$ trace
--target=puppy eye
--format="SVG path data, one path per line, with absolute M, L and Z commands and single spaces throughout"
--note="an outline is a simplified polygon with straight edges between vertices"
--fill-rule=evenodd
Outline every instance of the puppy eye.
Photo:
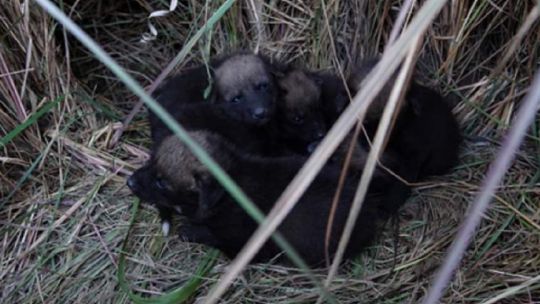
M 256 85 L 256 90 L 260 91 L 264 91 L 268 89 L 269 85 L 268 82 L 262 82 Z
M 157 180 L 156 178 L 155 184 L 158 189 L 163 190 L 167 190 L 168 188 L 167 182 L 160 178 L 158 178 Z
M 229 101 L 234 104 L 238 103 L 242 100 L 243 96 L 242 95 L 238 95 L 234 97 Z

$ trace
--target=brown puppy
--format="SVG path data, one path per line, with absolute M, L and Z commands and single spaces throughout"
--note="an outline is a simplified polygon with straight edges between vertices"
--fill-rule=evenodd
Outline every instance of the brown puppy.
M 204 168 L 192 154 L 185 148 L 179 149 L 170 143 L 174 135 L 170 135 L 158 144 L 155 150 L 147 164 L 133 173 L 127 180 L 127 184 L 131 191 L 143 201 L 154 205 L 158 210 L 162 224 L 162 229 L 164 236 L 168 235 L 171 225 L 173 214 L 179 214 L 193 216 L 197 208 L 198 192 L 197 178 L 207 171 Z M 220 146 L 212 146 L 206 141 L 201 139 L 197 142 L 206 150 L 220 149 Z
M 222 115 L 226 119 L 232 120 L 247 126 L 261 126 L 267 124 L 274 115 L 276 100 L 278 92 L 275 83 L 275 78 L 272 66 L 265 57 L 248 52 L 237 52 L 237 53 L 214 60 L 210 63 L 210 67 L 202 66 L 194 68 L 173 77 L 155 92 L 155 96 L 158 102 L 173 116 L 182 111 L 186 105 L 199 104 L 202 111 L 211 106 L 218 115 Z M 149 117 L 153 142 L 157 144 L 172 131 L 151 111 Z M 205 96 L 209 91 L 209 96 Z
M 280 90 L 280 97 L 277 103 L 276 117 L 274 122 L 279 140 L 284 143 L 286 147 L 297 153 L 302 154 L 310 153 L 314 143 L 317 143 L 326 134 L 327 128 L 321 102 L 321 79 L 315 76 L 314 74 L 304 70 L 295 68 L 288 71 L 278 81 L 278 86 Z
M 172 209 L 179 205 L 191 220 L 191 224 L 182 227 L 181 236 L 186 240 L 215 246 L 231 257 L 235 256 L 258 226 L 234 201 L 200 163 L 191 155 L 186 146 L 173 136 L 165 139 L 157 150 L 156 156 L 150 164 L 157 179 L 161 180 L 166 193 L 162 203 Z M 259 209 L 266 213 L 272 208 L 275 201 L 303 164 L 306 158 L 295 156 L 276 158 L 267 158 L 245 154 L 217 135 L 199 131 L 190 133 L 202 146 L 209 148 L 209 152 L 255 203 Z M 338 180 L 339 168 L 327 165 L 316 178 L 296 206 L 278 229 L 311 266 L 319 266 L 324 260 L 324 236 L 331 203 Z M 346 257 L 354 256 L 369 244 L 381 224 L 402 205 L 410 192 L 406 186 L 378 170 L 373 179 L 359 219 L 346 252 Z M 345 184 L 335 217 L 330 244 L 330 254 L 335 252 L 356 188 L 357 179 Z M 271 241 L 266 243 L 257 256 L 256 261 L 270 260 L 281 252 Z

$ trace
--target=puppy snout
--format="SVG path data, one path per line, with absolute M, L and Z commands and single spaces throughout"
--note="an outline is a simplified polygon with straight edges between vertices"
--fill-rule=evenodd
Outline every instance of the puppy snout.
M 257 107 L 259 108 L 255 108 L 252 112 L 252 117 L 255 119 L 259 120 L 263 120 L 267 118 L 268 116 L 268 110 L 263 107 Z

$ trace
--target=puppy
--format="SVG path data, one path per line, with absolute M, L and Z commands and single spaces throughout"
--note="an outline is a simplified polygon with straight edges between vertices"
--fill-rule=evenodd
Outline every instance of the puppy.
M 202 243 L 217 247 L 230 257 L 234 257 L 258 226 L 244 211 L 176 137 L 170 136 L 161 143 L 150 165 L 156 178 L 167 192 L 162 203 L 172 209 L 180 206 L 192 222 L 181 229 L 181 237 L 189 241 Z M 243 153 L 219 136 L 207 132 L 197 131 L 190 134 L 210 153 L 265 214 L 272 208 L 274 203 L 305 161 L 305 157 L 293 156 L 277 158 L 267 158 Z M 319 266 L 324 260 L 324 237 L 332 200 L 338 179 L 339 169 L 332 166 L 326 166 L 321 172 L 278 229 L 310 265 Z M 376 171 L 346 253 L 346 257 L 353 257 L 369 244 L 382 224 L 404 203 L 409 194 L 409 187 L 380 171 Z M 352 180 L 344 185 L 334 220 L 329 251 L 334 254 L 344 226 L 357 185 L 357 180 Z M 256 257 L 255 261 L 266 261 L 280 254 L 280 249 L 270 240 L 264 246 Z
M 410 86 L 405 88 L 406 94 L 388 141 L 387 149 L 396 155 L 402 163 L 408 166 L 409 178 L 411 182 L 422 180 L 430 176 L 446 174 L 457 162 L 459 147 L 462 140 L 457 122 L 446 100 L 439 94 L 433 90 L 411 81 Z M 381 116 L 396 78 L 395 73 L 375 99 L 368 110 L 364 124 L 369 136 L 373 138 Z M 371 59 L 363 62 L 358 67 L 351 75 L 348 81 L 349 86 L 354 93 L 361 88 L 362 81 L 376 64 L 379 59 Z
M 302 69 L 294 68 L 287 72 L 278 81 L 278 86 L 280 90 L 280 97 L 277 102 L 277 108 L 275 122 L 275 131 L 279 140 L 288 148 L 297 153 L 304 154 L 311 153 L 314 145 L 323 138 L 326 133 L 327 128 L 321 102 L 321 90 L 322 80 L 311 73 Z
M 183 111 L 185 105 L 200 104 L 211 104 L 222 116 L 249 126 L 261 126 L 269 122 L 274 114 L 277 95 L 273 67 L 265 57 L 248 52 L 238 52 L 212 61 L 209 67 L 202 66 L 191 69 L 168 80 L 155 94 L 157 101 L 173 116 Z M 171 132 L 165 125 L 151 110 L 149 116 L 153 143 L 157 144 Z M 205 93 L 209 93 L 209 97 L 205 99 Z
M 171 145 L 165 145 L 161 141 L 149 160 L 145 165 L 134 172 L 127 180 L 127 185 L 133 193 L 143 201 L 143 202 L 153 204 L 158 210 L 162 225 L 162 231 L 165 237 L 169 234 L 173 216 L 175 214 L 190 216 L 194 216 L 197 209 L 198 195 L 196 191 L 195 175 L 194 171 L 183 171 L 186 162 L 194 161 L 196 159 L 185 149 L 175 151 Z M 170 167 L 168 167 L 173 170 L 158 170 L 157 164 L 164 167 L 164 159 L 171 162 Z M 199 172 L 204 169 L 197 162 L 188 168 L 195 170 L 195 165 L 198 165 Z M 211 148 L 203 143 L 199 142 L 205 150 Z M 170 135 L 165 139 L 174 137 L 174 135 Z M 174 170 L 180 170 L 175 173 Z M 180 189 L 180 192 L 174 189 Z

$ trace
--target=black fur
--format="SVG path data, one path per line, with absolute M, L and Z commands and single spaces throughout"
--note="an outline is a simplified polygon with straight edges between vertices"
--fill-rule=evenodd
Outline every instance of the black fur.
M 261 81 L 257 81 L 252 78 L 233 83 L 234 93 L 232 97 L 223 92 L 224 88 L 219 87 L 219 79 L 216 79 L 216 71 L 230 60 L 236 56 L 255 56 L 249 52 L 237 52 L 231 55 L 225 56 L 211 61 L 208 67 L 203 65 L 188 70 L 171 78 L 153 94 L 157 100 L 170 114 L 175 115 L 183 111 L 184 107 L 199 104 L 212 104 L 220 115 L 226 117 L 232 121 L 240 122 L 248 126 L 260 126 L 268 123 L 274 114 L 277 92 L 273 67 L 266 58 L 258 55 L 254 58 L 259 59 L 264 71 L 261 72 Z M 149 118 L 153 143 L 157 145 L 163 138 L 172 133 L 169 129 L 153 112 L 149 110 Z M 205 100 L 205 92 L 209 94 Z M 228 87 L 226 93 L 231 93 Z M 243 71 L 235 71 L 240 73 Z
M 325 116 L 327 126 L 330 128 L 340 116 L 349 103 L 349 98 L 346 87 L 342 79 L 337 75 L 327 72 L 323 73 L 318 73 L 318 76 L 321 80 L 321 100 L 323 112 Z
M 388 148 L 394 151 L 403 162 L 412 166 L 411 171 L 417 170 L 417 180 L 422 180 L 430 176 L 446 174 L 457 163 L 460 144 L 462 140 L 457 122 L 449 106 L 442 96 L 433 90 L 418 84 L 413 83 L 406 97 L 407 104 L 400 113 L 388 143 Z M 376 124 L 370 124 L 367 129 L 373 134 L 376 128 Z
M 387 145 L 387 151 L 394 154 L 401 162 L 407 166 L 408 178 L 411 182 L 422 180 L 433 175 L 441 175 L 447 173 L 457 162 L 461 136 L 457 122 L 447 101 L 439 94 L 433 90 L 414 82 L 414 79 L 406 90 L 405 96 Z M 369 137 L 373 139 L 380 119 L 396 77 L 395 73 L 375 99 L 369 109 L 364 123 Z M 360 82 L 377 63 L 378 59 L 371 59 L 365 61 L 350 77 L 348 83 L 354 93 L 359 86 Z
M 185 105 L 180 111 L 173 113 L 173 117 L 188 130 L 204 130 L 219 134 L 246 151 L 263 154 L 272 154 L 272 145 L 276 142 L 270 137 L 269 128 L 250 125 L 246 123 L 231 118 L 213 105 L 208 103 L 200 103 L 202 104 Z M 152 139 L 157 143 L 161 142 L 164 137 L 170 135 L 170 132 L 155 132 L 156 138 Z
M 282 233 L 310 265 L 317 266 L 324 261 L 324 236 L 331 203 L 338 180 L 339 168 L 327 165 L 321 172 L 280 227 Z M 219 145 L 218 158 L 226 157 L 231 164 L 226 168 L 229 174 L 264 213 L 268 212 L 282 192 L 306 160 L 302 157 L 265 158 L 243 154 L 231 146 Z M 212 177 L 200 177 L 198 210 L 191 219 L 199 226 L 207 226 L 214 237 L 212 245 L 220 249 L 230 257 L 234 257 L 258 226 L 234 200 Z M 345 257 L 352 257 L 366 247 L 374 237 L 378 227 L 404 203 L 410 191 L 407 186 L 378 170 L 374 177 Z M 330 253 L 335 252 L 356 188 L 358 179 L 346 182 L 337 210 L 330 245 Z M 262 261 L 275 257 L 281 250 L 270 240 L 260 251 L 255 260 Z M 200 238 L 190 239 L 191 232 L 188 227 L 182 237 L 198 243 Z M 173 202 L 180 202 L 181 195 Z

